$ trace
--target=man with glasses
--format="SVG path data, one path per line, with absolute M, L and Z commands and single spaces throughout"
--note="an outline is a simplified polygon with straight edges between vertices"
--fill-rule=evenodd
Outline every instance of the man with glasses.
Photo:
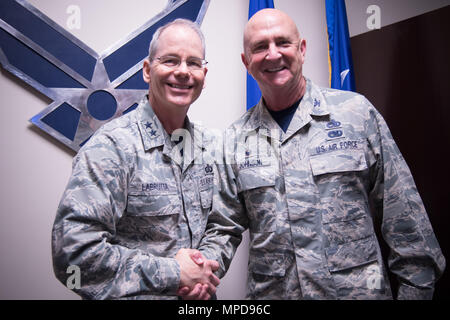
M 142 100 L 137 109 L 104 125 L 80 150 L 74 160 L 72 175 L 59 206 L 52 233 L 53 264 L 56 276 L 65 285 L 70 274 L 65 273 L 71 265 L 77 266 L 80 271 L 80 286 L 73 290 L 85 299 L 177 299 L 176 293 L 179 287 L 189 287 L 198 298 L 207 299 L 214 295 L 219 280 L 213 273 L 218 267 L 217 262 L 205 260 L 195 263 L 191 260 L 196 256 L 190 248 L 196 248 L 204 232 L 212 201 L 212 190 L 216 166 L 207 156 L 213 146 L 212 137 L 201 127 L 190 122 L 187 116 L 188 108 L 199 96 L 203 88 L 206 74 L 205 47 L 203 35 L 196 24 L 188 20 L 178 19 L 157 30 L 150 44 L 149 55 L 143 66 L 143 78 L 149 85 L 148 95 Z
M 389 248 L 388 268 L 397 278 L 399 284 L 396 297 L 400 299 L 431 299 L 435 283 L 445 269 L 445 261 L 408 167 L 396 145 L 383 118 L 363 96 L 354 93 L 319 87 L 303 76 L 302 69 L 306 52 L 306 41 L 301 38 L 295 24 L 287 14 L 275 9 L 265 9 L 255 14 L 245 27 L 243 62 L 249 72 L 257 81 L 262 93 L 262 100 L 232 125 L 225 135 L 224 154 L 225 166 L 218 176 L 217 189 L 205 236 L 199 248 L 203 255 L 220 263 L 219 276 L 224 274 L 241 239 L 241 233 L 248 227 L 250 232 L 250 245 L 248 279 L 248 299 L 392 299 L 389 278 L 375 230 L 379 231 Z

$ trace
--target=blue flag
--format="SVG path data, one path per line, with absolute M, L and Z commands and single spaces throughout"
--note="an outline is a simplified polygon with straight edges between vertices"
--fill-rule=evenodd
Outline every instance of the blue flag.
M 327 28 L 329 44 L 329 59 L 330 81 L 330 87 L 332 88 L 344 90 L 355 91 L 355 84 L 351 51 L 345 2 L 344 0 L 326 0 L 326 10 Z
M 249 109 L 258 103 L 261 97 L 261 92 L 257 83 L 251 75 L 247 71 L 247 110 Z M 269 8 L 274 8 L 273 0 L 249 0 L 249 11 L 248 20 L 258 11 L 262 9 Z

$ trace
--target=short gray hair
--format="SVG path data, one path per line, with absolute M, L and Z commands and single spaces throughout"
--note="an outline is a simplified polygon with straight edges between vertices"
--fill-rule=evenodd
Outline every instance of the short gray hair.
M 152 61 L 154 57 L 155 53 L 157 49 L 160 36 L 164 30 L 174 25 L 182 25 L 190 28 L 197 33 L 200 39 L 202 44 L 203 58 L 205 58 L 205 52 L 206 54 L 205 45 L 205 39 L 203 34 L 198 24 L 187 19 L 179 18 L 165 25 L 158 28 L 153 35 L 149 48 L 149 60 Z

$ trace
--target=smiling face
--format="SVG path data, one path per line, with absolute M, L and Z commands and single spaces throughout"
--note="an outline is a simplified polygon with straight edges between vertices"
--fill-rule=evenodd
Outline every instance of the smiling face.
M 257 12 L 247 24 L 244 35 L 244 52 L 242 55 L 242 60 L 248 71 L 255 79 L 258 83 L 265 97 L 275 90 L 294 90 L 299 87 L 302 77 L 302 66 L 304 62 L 306 50 L 306 41 L 299 38 L 299 33 L 295 24 L 290 17 L 280 11 L 272 9 L 268 9 Z
M 175 24 L 167 28 L 160 34 L 154 60 L 144 62 L 143 73 L 144 79 L 149 85 L 149 97 L 150 103 L 155 110 L 165 110 L 171 113 L 181 111 L 187 112 L 189 107 L 199 96 L 204 86 L 204 82 L 207 69 L 202 67 L 200 70 L 190 70 L 185 62 L 197 58 L 203 59 L 203 48 L 201 40 L 196 32 L 187 26 Z M 181 64 L 174 67 L 170 67 L 160 62 L 157 58 L 171 56 L 181 59 Z

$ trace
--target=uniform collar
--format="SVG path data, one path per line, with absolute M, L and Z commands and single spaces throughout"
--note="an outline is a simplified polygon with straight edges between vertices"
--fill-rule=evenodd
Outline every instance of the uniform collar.
M 306 81 L 306 91 L 300 106 L 301 107 L 303 103 L 304 109 L 309 110 L 309 114 L 313 116 L 325 116 L 330 114 L 328 106 L 326 101 L 319 86 L 315 85 L 311 80 L 305 77 Z
M 262 97 L 259 102 L 250 113 L 249 119 L 242 129 L 247 132 L 259 130 L 260 133 L 276 139 L 286 140 L 311 121 L 313 116 L 324 116 L 329 115 L 328 107 L 319 87 L 316 85 L 309 79 L 305 77 L 306 81 L 306 90 L 301 102 L 293 117 L 286 133 L 283 133 L 279 126 L 269 113 Z
M 306 78 L 306 88 L 305 93 L 299 106 L 296 111 L 286 132 L 283 136 L 282 140 L 284 141 L 288 139 L 312 121 L 313 117 L 317 117 L 329 115 L 328 107 L 319 87 L 314 84 L 311 80 Z
M 137 107 L 138 117 L 138 123 L 141 135 L 143 141 L 144 149 L 147 151 L 153 148 L 165 145 L 166 137 L 167 134 L 164 129 L 161 123 L 155 113 L 148 100 L 146 95 L 141 101 Z
M 181 163 L 179 155 L 173 153 L 173 144 L 170 136 L 165 130 L 146 97 L 144 97 L 141 101 L 137 109 L 138 123 L 145 151 L 158 147 L 164 146 L 163 153 L 181 165 Z M 184 129 L 188 131 L 191 141 L 191 152 L 185 150 L 184 167 L 186 167 L 205 150 L 205 146 L 212 143 L 211 138 L 206 135 L 204 130 L 198 125 L 191 122 L 187 116 L 186 116 Z

